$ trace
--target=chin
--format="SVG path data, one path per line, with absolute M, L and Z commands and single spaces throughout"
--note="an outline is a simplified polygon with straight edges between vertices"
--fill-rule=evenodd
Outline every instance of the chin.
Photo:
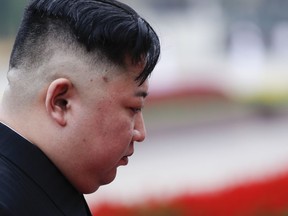
M 96 186 L 98 187 L 90 188 L 89 188 L 85 190 L 79 191 L 80 193 L 85 194 L 90 194 L 96 192 L 99 188 L 101 186 Z
M 117 171 L 116 170 L 113 172 L 109 173 L 109 175 L 105 176 L 102 181 L 101 184 L 101 185 L 105 185 L 109 184 L 114 181 L 116 177 Z
M 83 193 L 84 194 L 89 194 L 93 193 L 98 190 L 100 186 L 109 184 L 114 181 L 115 177 L 116 178 L 117 171 L 116 169 L 103 176 L 100 180 L 91 182 L 87 184 L 87 181 L 86 184 L 82 187 L 80 188 L 79 192 Z

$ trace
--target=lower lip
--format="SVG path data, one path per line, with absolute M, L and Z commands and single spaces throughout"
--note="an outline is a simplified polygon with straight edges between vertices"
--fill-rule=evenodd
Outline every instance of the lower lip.
M 119 165 L 123 165 L 123 166 L 127 165 L 129 160 L 127 156 L 125 156 L 120 160 Z

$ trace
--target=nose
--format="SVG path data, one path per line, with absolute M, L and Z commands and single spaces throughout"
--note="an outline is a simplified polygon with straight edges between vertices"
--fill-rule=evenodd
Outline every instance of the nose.
M 145 140 L 146 134 L 146 130 L 144 121 L 142 113 L 138 113 L 137 118 L 136 116 L 135 122 L 133 134 L 133 137 L 134 141 L 139 142 L 141 142 Z

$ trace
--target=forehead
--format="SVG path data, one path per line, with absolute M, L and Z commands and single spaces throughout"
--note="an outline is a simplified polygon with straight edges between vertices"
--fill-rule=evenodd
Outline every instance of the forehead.
M 141 75 L 140 74 L 144 69 L 146 65 L 146 58 L 145 60 L 144 55 L 138 62 L 134 62 L 131 57 L 130 57 L 126 55 L 125 60 L 125 64 L 124 68 L 129 71 L 132 72 L 136 73 L 137 76 Z
M 107 93 L 109 92 L 117 98 L 125 98 L 129 99 L 136 98 L 144 99 L 147 97 L 148 93 L 149 84 L 147 80 L 140 85 L 139 86 L 139 82 L 135 80 L 139 73 L 138 69 L 135 71 L 131 70 L 133 71 L 127 71 L 111 79 L 111 82 L 106 83 L 109 90 Z

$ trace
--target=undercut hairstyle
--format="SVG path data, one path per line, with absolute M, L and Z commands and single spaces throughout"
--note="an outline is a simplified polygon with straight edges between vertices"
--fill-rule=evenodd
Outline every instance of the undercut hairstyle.
M 83 48 L 85 52 L 92 55 L 98 53 L 110 62 L 116 65 L 125 67 L 126 63 L 126 57 L 131 58 L 133 64 L 145 63 L 144 71 L 135 79 L 141 84 L 148 78 L 158 61 L 160 53 L 160 44 L 158 36 L 150 25 L 131 8 L 124 4 L 114 0 L 32 0 L 27 7 L 24 12 L 23 20 L 17 35 L 10 59 L 10 69 L 40 65 L 47 60 L 52 53 L 47 51 L 51 45 L 47 41 L 55 39 L 60 39 L 59 43 L 66 43 L 67 46 L 75 45 Z

